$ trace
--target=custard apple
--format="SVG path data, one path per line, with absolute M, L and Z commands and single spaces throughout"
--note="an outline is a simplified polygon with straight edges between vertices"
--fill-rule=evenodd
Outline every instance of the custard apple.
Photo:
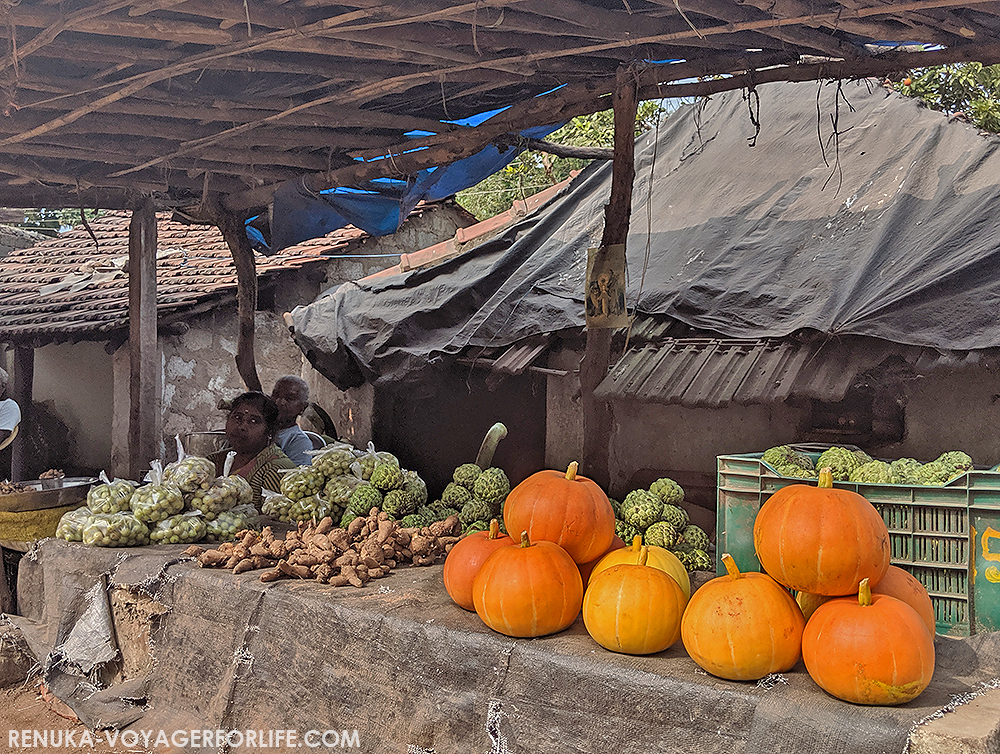
M 415 501 L 409 493 L 402 489 L 397 489 L 386 492 L 381 505 L 382 510 L 388 515 L 396 519 L 414 513 L 416 509 Z
M 663 509 L 660 515 L 660 520 L 669 523 L 679 532 L 689 523 L 689 516 L 686 510 L 676 505 L 663 505 Z
M 621 515 L 623 520 L 642 531 L 660 519 L 663 507 L 659 497 L 654 493 L 644 490 L 634 490 L 627 495 L 621 506 Z
M 486 520 L 490 518 L 491 512 L 489 506 L 486 502 L 475 497 L 473 497 L 461 510 L 458 515 L 460 522 L 464 525 L 468 525 L 475 521 Z
M 404 470 L 404 476 L 403 489 L 407 491 L 414 499 L 418 507 L 425 505 L 428 500 L 427 485 L 417 472 L 409 470 Z
M 672 524 L 665 521 L 661 521 L 651 524 L 646 530 L 644 536 L 644 543 L 651 546 L 655 546 L 669 549 L 677 541 L 678 535 L 678 530 Z
M 382 492 L 370 484 L 361 484 L 356 487 L 352 493 L 348 501 L 348 509 L 355 514 L 361 516 L 367 516 L 373 507 L 380 507 L 382 503 Z
M 511 489 L 509 480 L 504 471 L 497 467 L 492 467 L 485 470 L 475 478 L 472 491 L 474 496 L 486 502 L 490 507 L 492 511 L 497 511 Z
M 700 550 L 707 551 L 710 545 L 710 539 L 707 533 L 700 527 L 693 524 L 688 524 L 680 533 L 679 541 L 686 543 Z
M 631 545 L 633 542 L 635 537 L 640 535 L 640 531 L 635 527 L 622 520 L 616 520 L 615 527 L 615 533 L 627 545 Z
M 442 501 L 445 507 L 448 507 L 461 509 L 471 499 L 472 495 L 469 489 L 455 482 L 451 482 L 445 488 L 442 494 Z
M 952 468 L 938 461 L 934 461 L 923 464 L 917 468 L 915 475 L 917 484 L 928 486 L 942 486 L 955 475 Z
M 373 486 L 384 492 L 401 488 L 404 481 L 404 475 L 399 466 L 388 462 L 380 461 L 373 470 L 370 481 Z
M 482 469 L 477 465 L 473 463 L 466 463 L 459 466 L 453 471 L 453 479 L 455 483 L 465 487 L 471 494 L 475 481 L 482 472 Z
M 951 469 L 953 476 L 969 471 L 973 468 L 973 460 L 969 455 L 962 451 L 949 451 L 940 455 L 935 461 L 941 463 Z
M 792 467 L 806 470 L 810 470 L 815 468 L 811 459 L 808 455 L 796 451 L 787 445 L 771 447 L 762 454 L 761 460 L 776 469 L 777 471 L 779 467 Z
M 684 491 L 678 483 L 671 479 L 665 477 L 656 480 L 649 486 L 649 491 L 657 496 L 663 504 L 678 505 L 683 502 L 684 496 Z

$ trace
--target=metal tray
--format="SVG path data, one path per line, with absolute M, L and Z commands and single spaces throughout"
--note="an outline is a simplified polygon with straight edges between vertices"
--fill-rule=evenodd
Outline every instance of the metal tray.
M 70 478 L 35 480 L 24 481 L 19 483 L 32 489 L 22 492 L 0 495 L 0 511 L 9 512 L 20 512 L 68 506 L 77 503 L 83 503 L 91 486 L 98 481 L 96 477 L 68 477 Z

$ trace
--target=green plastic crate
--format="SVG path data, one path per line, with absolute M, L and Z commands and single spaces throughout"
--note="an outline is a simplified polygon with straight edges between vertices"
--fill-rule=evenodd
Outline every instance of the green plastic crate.
M 834 482 L 835 487 L 854 491 L 868 499 L 883 516 L 889 532 L 892 563 L 910 572 L 925 585 L 934 605 L 938 633 L 966 636 L 979 631 L 1000 629 L 1000 472 L 974 470 L 957 477 L 942 487 Z M 761 459 L 762 453 L 717 456 L 717 573 L 724 574 L 720 555 L 728 551 L 741 571 L 761 571 L 753 543 L 753 525 L 758 510 L 771 494 L 786 485 L 811 482 L 783 477 Z M 819 453 L 808 453 L 815 461 Z

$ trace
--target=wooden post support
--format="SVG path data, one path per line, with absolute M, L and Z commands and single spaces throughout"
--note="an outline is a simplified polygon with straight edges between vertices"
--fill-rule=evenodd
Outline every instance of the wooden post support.
M 11 444 L 11 481 L 23 481 L 27 478 L 28 452 L 26 439 L 32 420 L 33 382 L 34 368 L 34 349 L 29 346 L 16 348 L 14 353 L 13 376 L 10 395 L 17 403 L 21 413 L 21 419 L 18 431 L 19 435 Z
M 160 402 L 157 389 L 158 361 L 156 289 L 156 263 L 157 235 L 156 218 L 152 200 L 144 196 L 133 208 L 129 228 L 129 321 L 130 403 L 128 434 L 128 465 L 132 479 L 141 479 L 151 460 L 158 457 L 158 438 L 160 423 Z
M 237 343 L 236 366 L 248 390 L 262 390 L 256 367 L 254 350 L 255 336 L 255 317 L 258 289 L 254 257 L 244 223 L 241 218 L 217 204 L 212 213 L 214 219 L 229 247 L 237 274 L 237 294 L 239 329 Z
M 594 397 L 594 391 L 609 372 L 613 329 L 588 329 L 585 354 L 581 362 L 580 373 L 584 439 L 582 472 L 607 490 L 610 481 L 609 456 L 613 417 L 610 404 Z M 612 182 L 610 198 L 605 208 L 605 223 L 601 245 L 625 244 L 629 227 L 634 176 L 634 127 L 637 110 L 637 88 L 635 71 L 630 68 L 619 68 L 614 96 L 614 155 L 612 165 Z

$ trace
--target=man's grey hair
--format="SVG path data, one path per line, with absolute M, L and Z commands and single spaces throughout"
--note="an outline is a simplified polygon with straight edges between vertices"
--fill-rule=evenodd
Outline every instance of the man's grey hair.
M 305 380 L 298 376 L 294 375 L 286 375 L 278 378 L 275 382 L 275 386 L 282 383 L 289 383 L 297 386 L 300 394 L 301 400 L 308 402 L 309 396 L 309 387 Z

